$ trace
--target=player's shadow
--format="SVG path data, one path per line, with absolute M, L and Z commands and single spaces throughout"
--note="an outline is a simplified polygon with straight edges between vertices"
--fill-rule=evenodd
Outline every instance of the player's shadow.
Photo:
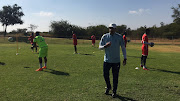
M 115 97 L 119 99 L 122 101 L 138 101 L 131 98 L 125 97 L 118 95 Z
M 120 101 L 138 101 L 131 98 L 121 96 L 117 94 L 118 95 L 114 98 L 116 99 L 120 99 Z M 111 94 L 107 94 L 110 95 L 111 97 Z
M 127 54 L 127 57 L 137 58 L 141 58 L 142 57 L 136 56 L 128 56 Z
M 136 58 L 140 58 L 142 57 L 136 56 L 126 56 L 129 57 Z M 154 59 L 156 58 L 151 58 L 147 57 L 147 59 Z
M 92 56 L 93 56 L 95 55 L 91 54 L 80 53 L 80 55 Z
M 149 68 L 151 71 L 157 71 L 169 73 L 179 74 L 180 76 L 180 72 L 177 72 L 165 70 L 161 69 Z
M 31 67 L 23 67 L 26 68 L 33 68 Z
M 116 100 L 116 98 L 122 101 L 138 101 L 131 98 L 121 96 L 117 94 L 115 98 Z M 113 95 L 109 94 L 107 94 L 111 96 Z
M 47 72 L 52 74 L 59 75 L 69 76 L 69 73 L 64 72 L 51 69 L 46 69 L 49 71 L 45 71 L 43 72 Z
M 5 65 L 5 63 L 4 62 L 0 62 L 0 65 Z
M 163 43 L 165 44 L 160 44 L 156 43 L 156 45 L 170 45 L 172 44 L 167 44 Z

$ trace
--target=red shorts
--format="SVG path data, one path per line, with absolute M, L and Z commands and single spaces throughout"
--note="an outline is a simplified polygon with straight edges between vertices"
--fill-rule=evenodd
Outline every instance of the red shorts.
M 92 40 L 93 45 L 95 42 L 95 40 Z
M 73 44 L 76 45 L 77 45 L 77 40 L 73 40 Z
M 143 46 L 145 47 L 143 47 L 142 45 L 142 55 L 148 56 L 148 47 Z

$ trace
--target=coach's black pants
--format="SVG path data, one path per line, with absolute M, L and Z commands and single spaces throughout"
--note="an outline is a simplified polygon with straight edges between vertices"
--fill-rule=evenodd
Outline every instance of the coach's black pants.
M 110 79 L 109 76 L 109 72 L 112 66 L 113 81 L 113 92 L 116 92 L 118 84 L 118 79 L 120 67 L 120 63 L 110 63 L 104 62 L 103 69 L 103 73 L 106 84 L 108 89 L 111 89 Z

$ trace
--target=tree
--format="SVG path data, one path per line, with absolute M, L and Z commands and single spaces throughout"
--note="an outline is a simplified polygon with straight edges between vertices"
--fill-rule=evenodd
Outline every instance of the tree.
M 51 30 L 56 37 L 65 37 L 66 36 L 67 38 L 69 34 L 72 33 L 72 26 L 67 22 L 69 21 L 64 20 L 60 20 L 62 21 L 52 21 L 50 26 Z
M 161 27 L 163 27 L 165 25 L 164 22 L 160 22 Z
M 179 3 L 177 8 L 173 7 L 172 6 L 173 11 L 173 15 L 171 16 L 175 19 L 174 20 L 173 22 L 178 23 L 180 24 L 180 5 Z
M 136 39 L 141 39 L 141 38 L 145 31 L 147 27 L 146 26 L 142 26 L 139 28 L 136 29 L 138 30 L 132 30 L 131 34 L 132 32 L 131 37 L 131 38 Z
M 117 32 L 121 34 L 125 32 L 123 31 L 126 31 L 127 27 L 126 25 L 120 25 L 122 26 L 117 26 Z
M 33 32 L 38 26 L 31 24 L 30 25 L 28 28 L 30 28 L 31 32 Z
M 104 25 L 99 25 L 95 26 L 91 26 L 87 27 L 86 31 L 87 35 L 88 37 L 89 35 L 89 39 L 91 35 L 95 35 L 96 37 L 96 39 L 100 39 L 102 35 L 108 32 L 108 28 Z
M 7 26 L 12 25 L 19 24 L 23 24 L 23 21 L 21 19 L 22 16 L 24 16 L 24 13 L 20 10 L 22 10 L 22 8 L 16 4 L 12 5 L 14 6 L 8 6 L 10 5 L 6 6 L 1 7 L 4 9 L 0 10 L 0 23 L 1 21 L 3 28 L 4 26 L 4 33 L 5 31 L 4 36 L 6 36 L 6 34 Z
M 131 28 L 127 28 L 126 30 L 127 34 L 127 37 L 131 37 L 131 33 L 132 35 L 131 31 L 132 33 Z

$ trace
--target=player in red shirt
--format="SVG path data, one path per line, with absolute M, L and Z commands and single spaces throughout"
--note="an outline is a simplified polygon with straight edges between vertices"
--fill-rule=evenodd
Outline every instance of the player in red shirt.
M 143 70 L 148 70 L 146 67 L 146 61 L 148 54 L 148 45 L 152 46 L 150 47 L 154 46 L 154 43 L 148 43 L 148 36 L 146 36 L 150 34 L 150 30 L 148 29 L 146 29 L 146 33 L 143 34 L 141 43 L 143 44 L 142 47 L 142 51 L 141 64 L 140 66 L 143 67 Z
M 92 46 L 95 47 L 95 42 L 96 38 L 93 34 L 91 37 L 92 41 Z
M 126 34 L 127 34 L 125 30 L 123 37 L 123 38 L 125 45 L 125 49 L 126 47 L 127 41 Z
M 73 37 L 73 43 L 75 51 L 74 53 L 77 54 L 77 46 L 76 48 L 77 43 L 77 39 L 76 34 L 73 34 L 72 39 Z
M 34 49 L 34 46 L 33 41 L 34 37 L 34 33 L 32 33 L 32 34 L 28 39 L 28 41 L 29 39 L 32 46 L 31 48 L 33 53 Z M 36 49 L 36 53 L 37 51 L 37 47 L 35 47 Z

